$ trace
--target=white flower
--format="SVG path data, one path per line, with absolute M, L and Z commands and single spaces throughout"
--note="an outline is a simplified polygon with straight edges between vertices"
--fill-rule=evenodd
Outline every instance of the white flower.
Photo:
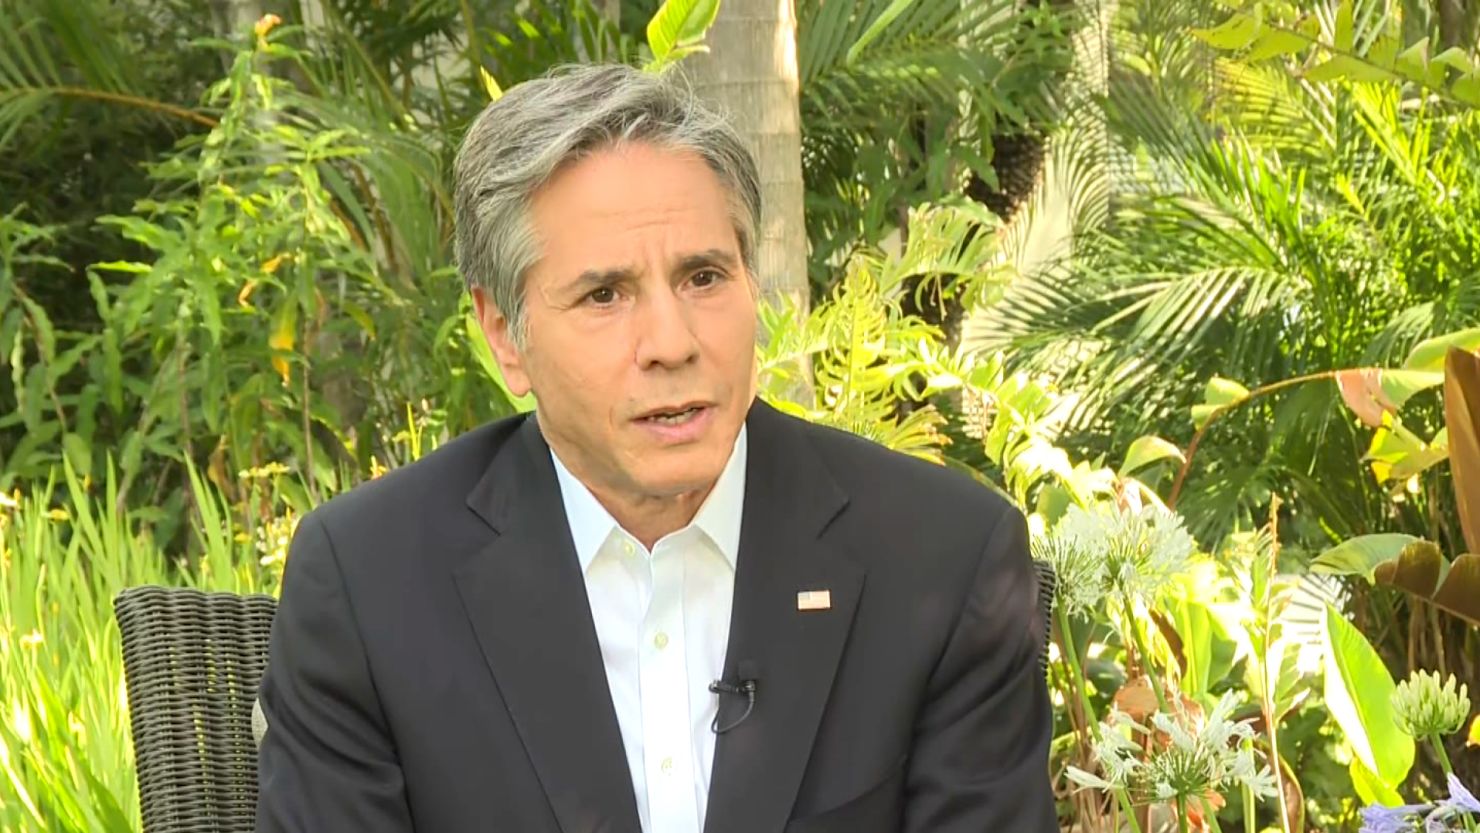
M 1043 533 L 1033 538 L 1031 546 L 1034 559 L 1048 562 L 1054 570 L 1056 603 L 1065 614 L 1072 615 L 1096 609 L 1100 604 L 1106 589 L 1104 563 L 1093 550 L 1078 538 L 1052 533 Z
M 1256 796 L 1274 796 L 1275 780 L 1268 767 L 1258 767 L 1250 743 L 1255 735 L 1247 723 L 1230 720 L 1237 699 L 1227 693 L 1204 719 L 1185 708 L 1174 714 L 1156 713 L 1150 719 L 1151 727 L 1144 726 L 1115 709 L 1093 750 L 1103 777 L 1071 767 L 1067 777 L 1082 786 L 1125 791 L 1134 802 L 1191 800 L 1248 786 Z M 1143 747 L 1130 738 L 1154 736 L 1151 752 L 1142 761 Z
M 1184 570 L 1195 549 L 1195 542 L 1185 529 L 1179 516 L 1158 506 L 1147 506 L 1138 510 L 1118 508 L 1111 503 L 1100 503 L 1089 509 L 1071 505 L 1057 526 L 1054 534 L 1086 548 L 1101 565 L 1099 575 L 1104 583 L 1101 593 L 1113 591 L 1150 600 L 1161 592 L 1177 574 Z

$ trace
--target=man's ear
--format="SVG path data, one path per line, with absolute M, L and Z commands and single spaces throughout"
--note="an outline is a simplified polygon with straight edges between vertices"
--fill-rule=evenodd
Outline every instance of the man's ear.
M 532 390 L 526 371 L 522 352 L 514 342 L 510 323 L 482 287 L 475 287 L 471 290 L 475 313 L 486 340 L 503 376 L 504 383 L 515 396 L 524 396 Z

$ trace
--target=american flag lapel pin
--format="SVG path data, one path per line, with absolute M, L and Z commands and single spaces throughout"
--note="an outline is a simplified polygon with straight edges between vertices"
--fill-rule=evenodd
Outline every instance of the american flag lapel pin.
M 802 591 L 797 594 L 797 610 L 802 611 L 828 610 L 831 606 L 831 595 L 829 590 L 813 590 L 811 591 Z

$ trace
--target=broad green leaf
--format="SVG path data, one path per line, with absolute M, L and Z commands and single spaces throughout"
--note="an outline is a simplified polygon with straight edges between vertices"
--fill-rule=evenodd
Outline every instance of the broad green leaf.
M 1415 752 L 1413 739 L 1402 733 L 1394 719 L 1391 703 L 1395 683 L 1381 659 L 1366 638 L 1333 607 L 1328 604 L 1323 624 L 1326 706 L 1352 746 L 1357 759 L 1383 784 L 1394 788 L 1405 778 L 1412 766 Z
M 1327 82 L 1337 80 L 1356 82 L 1378 82 L 1391 80 L 1395 77 L 1394 73 L 1362 60 L 1345 55 L 1336 55 L 1305 71 L 1305 78 L 1312 82 Z
M 1428 53 L 1429 45 L 1429 37 L 1424 37 L 1400 52 L 1396 57 L 1395 62 L 1397 68 L 1408 77 L 1416 80 L 1422 79 L 1429 65 Z
M 1442 372 L 1404 369 L 1381 369 L 1366 368 L 1340 371 L 1335 375 L 1339 390 L 1345 403 L 1369 427 L 1381 426 L 1383 413 L 1397 411 L 1415 394 L 1442 384 L 1445 376 Z
M 1215 376 L 1206 384 L 1203 403 L 1193 406 L 1192 413 L 1194 423 L 1198 428 L 1205 424 L 1215 412 L 1222 408 L 1237 404 L 1249 396 L 1249 390 L 1237 382 L 1221 377 Z
M 1365 458 L 1369 460 L 1379 483 L 1390 481 L 1403 482 L 1449 458 L 1447 429 L 1441 429 L 1429 443 L 1424 443 L 1405 429 L 1394 419 L 1391 426 L 1386 426 L 1374 433 L 1373 442 Z
M 1198 697 L 1207 693 L 1211 685 L 1224 677 L 1232 667 L 1237 645 L 1229 636 L 1218 617 L 1205 605 L 1193 599 L 1179 598 L 1169 602 L 1169 608 L 1180 643 L 1183 670 L 1182 681 L 1183 692 L 1189 696 Z
M 1254 40 L 1245 56 L 1246 61 L 1257 62 L 1284 55 L 1296 53 L 1311 44 L 1310 39 L 1297 33 L 1271 29 L 1264 29 Z
M 1170 442 L 1155 436 L 1149 435 L 1138 438 L 1131 443 L 1119 472 L 1123 477 L 1152 463 L 1165 459 L 1185 460 L 1185 456 L 1179 447 Z
M 1227 405 L 1237 403 L 1248 397 L 1249 390 L 1237 382 L 1221 377 L 1214 376 L 1206 385 L 1204 395 L 1204 402 L 1215 405 Z
M 1446 428 L 1448 432 L 1450 462 L 1459 519 L 1466 547 L 1472 553 L 1480 553 L 1480 355 L 1451 346 L 1446 354 L 1444 400 Z
M 665 0 L 647 24 L 648 44 L 655 58 L 655 63 L 664 63 L 677 59 L 673 52 L 679 47 L 693 46 L 700 41 L 717 17 L 720 0 Z
M 1379 375 L 1379 381 L 1383 391 L 1396 406 L 1400 407 L 1415 394 L 1442 384 L 1444 376 L 1442 372 L 1421 371 L 1401 369 L 1384 369 Z
M 1369 461 L 1377 482 L 1385 483 L 1391 480 L 1403 480 L 1448 457 L 1447 440 L 1447 429 L 1437 436 L 1432 444 L 1426 444 L 1404 426 L 1401 420 L 1392 411 L 1382 411 L 1380 418 L 1380 426 L 1374 434 L 1367 453 L 1363 459 Z
M 1312 572 L 1339 575 L 1361 575 L 1371 582 L 1375 581 L 1374 572 L 1379 564 L 1397 558 L 1404 548 L 1419 539 L 1414 536 L 1400 533 L 1379 533 L 1355 537 L 1326 550 L 1311 563 Z
M 1445 334 L 1425 340 L 1416 345 L 1410 353 L 1404 363 L 1404 368 L 1412 370 L 1443 372 L 1446 354 L 1450 346 L 1473 352 L 1480 349 L 1480 327 Z
M 533 394 L 522 396 L 515 396 L 510 390 L 503 379 L 501 371 L 495 361 L 482 330 L 472 315 L 464 315 L 465 335 L 475 358 L 486 374 L 495 384 L 508 403 L 520 414 L 533 410 L 536 403 Z
M 1463 75 L 1469 75 L 1475 73 L 1477 68 L 1467 54 L 1465 49 L 1458 47 L 1452 47 L 1437 55 L 1432 59 L 1431 63 L 1452 68 Z
M 1349 772 L 1355 791 L 1364 804 L 1394 807 L 1402 805 L 1404 801 L 1396 789 L 1383 783 L 1358 758 L 1353 758 L 1349 766 Z
M 1239 50 L 1251 45 L 1261 33 L 1263 26 L 1260 20 L 1252 14 L 1239 12 L 1234 14 L 1218 26 L 1210 28 L 1195 28 L 1190 31 L 1193 35 L 1218 49 L 1229 50 Z

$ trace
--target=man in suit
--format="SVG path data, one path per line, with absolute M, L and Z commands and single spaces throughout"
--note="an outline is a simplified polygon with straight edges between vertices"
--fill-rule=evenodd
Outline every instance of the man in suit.
M 567 69 L 515 87 L 474 122 L 456 159 L 457 249 L 481 325 L 511 390 L 536 394 L 536 413 L 495 422 L 325 504 L 303 519 L 291 548 L 260 699 L 269 725 L 261 750 L 258 830 L 270 833 L 1045 833 L 1057 829 L 1047 767 L 1052 708 L 1037 661 L 1044 639 L 1022 515 L 967 477 L 780 414 L 755 398 L 757 169 L 731 128 L 670 81 L 613 65 Z

